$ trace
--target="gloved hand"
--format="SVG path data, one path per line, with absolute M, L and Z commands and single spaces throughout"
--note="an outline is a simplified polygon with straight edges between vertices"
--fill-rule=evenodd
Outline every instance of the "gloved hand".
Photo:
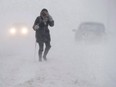
M 33 28 L 35 31 L 39 29 L 39 25 L 34 25 Z
M 41 13 L 41 17 L 43 18 L 43 22 L 45 26 L 47 22 L 48 21 L 52 22 L 53 20 L 52 16 L 51 15 L 50 16 L 48 12 L 44 11 L 42 12 Z
M 44 19 L 48 17 L 49 15 L 49 13 L 45 11 L 42 11 L 41 13 L 41 17 Z
M 51 15 L 48 15 L 48 19 L 49 21 L 53 21 L 53 19 Z

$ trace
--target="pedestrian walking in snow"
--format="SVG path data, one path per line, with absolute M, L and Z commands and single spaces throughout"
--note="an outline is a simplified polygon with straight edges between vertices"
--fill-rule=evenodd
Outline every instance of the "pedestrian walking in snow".
M 48 59 L 46 57 L 51 47 L 50 40 L 51 42 L 50 34 L 50 30 L 49 32 L 48 26 L 52 26 L 50 27 L 54 26 L 54 21 L 50 14 L 49 14 L 48 10 L 44 8 L 45 9 L 42 9 L 41 13 L 40 11 L 40 16 L 37 17 L 34 23 L 33 28 L 36 33 L 35 35 L 36 37 L 36 41 L 39 45 L 39 49 L 38 53 L 39 57 L 39 61 L 42 61 L 42 57 L 45 61 L 46 60 Z M 45 46 L 45 51 L 44 48 L 44 43 L 46 47 Z

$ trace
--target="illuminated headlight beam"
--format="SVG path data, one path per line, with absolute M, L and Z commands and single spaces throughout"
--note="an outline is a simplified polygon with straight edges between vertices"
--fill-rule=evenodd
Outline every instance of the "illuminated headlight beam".
M 13 26 L 13 28 L 11 28 L 9 32 L 10 32 L 11 35 L 15 35 L 16 34 L 16 30 Z
M 21 30 L 21 34 L 25 35 L 28 34 L 28 29 L 25 27 L 24 26 Z

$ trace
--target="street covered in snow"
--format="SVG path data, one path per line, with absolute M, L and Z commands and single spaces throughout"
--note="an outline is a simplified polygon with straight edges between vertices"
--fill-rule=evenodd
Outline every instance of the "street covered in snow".
M 106 45 L 102 44 L 104 45 L 85 45 L 87 46 L 83 45 L 76 46 L 78 45 L 72 44 L 76 47 L 70 46 L 69 48 L 69 44 L 65 47 L 67 48 L 57 49 L 57 54 L 54 53 L 56 52 L 52 52 L 50 53 L 48 61 L 38 62 L 37 56 L 35 60 L 33 57 L 34 56 L 10 56 L 2 57 L 1 60 L 2 60 L 1 65 L 2 65 L 1 68 L 1 86 L 3 87 L 7 86 L 14 87 L 52 87 L 65 87 L 63 86 L 72 87 L 103 87 L 103 86 L 107 87 L 108 85 L 107 81 L 108 82 L 110 82 L 112 78 L 109 78 L 108 71 L 105 70 L 106 65 L 107 63 L 106 59 L 110 58 L 109 57 L 108 52 L 105 50 L 109 50 L 105 47 Z M 72 52 L 73 50 L 73 54 Z

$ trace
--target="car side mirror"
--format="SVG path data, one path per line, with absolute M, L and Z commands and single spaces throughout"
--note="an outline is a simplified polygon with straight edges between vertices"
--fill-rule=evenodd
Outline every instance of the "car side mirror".
M 76 29 L 72 29 L 73 33 L 74 32 L 78 31 Z

